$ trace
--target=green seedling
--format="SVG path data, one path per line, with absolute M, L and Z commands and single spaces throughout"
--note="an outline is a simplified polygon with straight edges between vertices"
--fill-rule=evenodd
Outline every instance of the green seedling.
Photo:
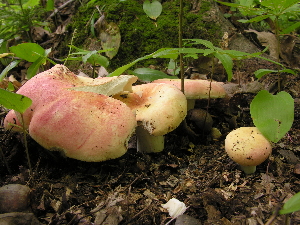
M 239 51 L 231 50 L 224 50 L 220 48 L 214 46 L 210 41 L 199 39 L 186 39 L 186 46 L 190 46 L 195 44 L 204 46 L 206 48 L 200 49 L 202 48 L 185 47 L 187 48 L 164 48 L 160 49 L 153 53 L 137 59 L 136 60 L 117 69 L 108 76 L 118 76 L 134 65 L 138 62 L 146 59 L 153 58 L 162 58 L 173 59 L 173 60 L 177 59 L 180 54 L 182 54 L 186 57 L 191 57 L 197 60 L 198 55 L 209 56 L 218 58 L 223 65 L 228 76 L 228 81 L 232 80 L 233 72 L 232 74 L 233 64 L 233 60 L 239 60 L 254 57 L 260 58 L 264 60 L 269 61 L 276 64 L 281 65 L 281 64 L 274 61 L 261 56 L 262 52 L 252 53 L 252 54 Z M 152 79 L 151 77 L 146 79 Z
M 136 76 L 141 80 L 148 82 L 151 82 L 155 80 L 160 79 L 166 78 L 173 79 L 178 78 L 175 76 L 170 76 L 165 73 L 158 70 L 156 70 L 148 68 L 139 68 L 129 73 Z
M 22 125 L 21 129 L 23 130 L 23 135 L 25 147 L 30 173 L 31 175 L 32 173 L 32 168 L 31 166 L 29 154 L 27 140 L 26 136 L 27 132 L 24 127 L 23 118 L 23 113 L 30 107 L 32 103 L 31 99 L 25 96 L 7 91 L 3 89 L 0 89 L 0 104 L 4 106 L 5 108 L 14 110 L 16 114 L 18 117 L 19 121 L 21 121 Z M 5 159 L 2 149 L 1 150 L 1 151 L 3 158 L 8 170 L 9 170 L 9 168 Z
M 261 90 L 255 97 L 252 101 L 250 105 L 250 111 L 254 124 L 266 138 L 270 141 L 277 143 L 290 129 L 293 123 L 294 117 L 294 101 L 292 97 L 288 93 L 283 91 L 278 93 L 277 95 L 273 95 L 265 90 Z
M 28 69 L 27 72 L 27 76 L 29 79 L 36 75 L 37 74 L 40 67 L 46 63 L 46 61 L 50 61 L 51 63 L 56 64 L 56 63 L 51 60 L 47 57 L 51 51 L 51 48 L 46 50 L 39 45 L 35 43 L 23 43 L 18 45 L 10 47 L 10 51 L 15 54 L 15 56 L 22 59 L 32 63 Z M 10 70 L 16 64 L 18 64 L 19 60 L 15 60 L 12 66 L 10 66 Z
M 287 214 L 295 212 L 300 210 L 300 192 L 298 192 L 298 193 L 294 195 L 284 204 L 282 208 L 279 212 L 279 214 L 284 215 L 282 214 Z
M 40 0 L 28 0 L 30 1 L 22 0 L 8 0 L 4 3 L 0 3 L 1 10 L 0 11 L 0 19 L 1 23 L 0 30 L 0 35 L 4 40 L 12 39 L 18 37 L 23 36 L 22 39 L 27 38 L 28 41 L 35 42 L 31 33 L 31 29 L 35 26 L 47 27 L 47 23 L 39 21 L 39 17 L 43 12 L 53 10 L 54 8 L 54 0 L 49 0 L 45 1 L 46 3 L 46 7 L 42 7 Z
M 294 71 L 290 69 L 275 70 L 265 69 L 260 69 L 256 71 L 255 70 L 254 75 L 259 79 L 263 76 L 267 74 L 274 73 L 289 73 L 295 75 L 296 75 L 295 71 Z
M 95 67 L 97 66 L 101 66 L 106 67 L 109 65 L 109 61 L 106 57 L 101 55 L 100 53 L 101 53 L 112 50 L 112 49 L 101 50 L 97 51 L 97 50 L 90 51 L 78 48 L 77 47 L 73 45 L 69 45 L 70 49 L 74 49 L 78 52 L 70 53 L 68 56 L 64 61 L 81 61 L 84 63 L 88 63 L 92 64 L 93 68 L 93 74 L 95 74 Z
M 143 9 L 144 11 L 147 15 L 148 16 L 152 19 L 155 20 L 159 17 L 162 11 L 162 6 L 160 2 L 156 0 L 153 0 L 151 3 L 150 0 L 145 0 L 143 4 Z
M 281 47 L 280 39 L 280 35 L 288 34 L 294 31 L 300 27 L 300 22 L 290 23 L 281 22 L 288 18 L 292 15 L 296 15 L 300 13 L 300 5 L 298 0 L 265 0 L 261 1 L 249 0 L 241 0 L 236 3 L 230 3 L 218 1 L 216 2 L 232 7 L 237 8 L 244 16 L 251 17 L 251 19 L 245 19 L 239 20 L 239 22 L 246 23 L 254 23 L 264 21 L 266 21 L 270 27 L 274 31 L 276 38 L 276 46 L 277 52 L 276 61 L 279 62 L 279 54 Z M 280 91 L 281 87 L 280 86 L 280 68 L 285 68 L 282 66 L 278 66 L 278 90 Z M 259 74 L 262 75 L 263 73 Z

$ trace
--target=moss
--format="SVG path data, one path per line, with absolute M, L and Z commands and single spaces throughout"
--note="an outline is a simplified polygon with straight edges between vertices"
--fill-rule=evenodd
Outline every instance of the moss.
M 79 8 L 77 15 L 73 18 L 72 31 L 76 28 L 78 32 L 75 36 L 74 45 L 80 47 L 84 46 L 84 41 L 91 35 L 89 25 L 89 21 L 93 12 L 99 15 L 95 9 L 95 5 L 104 6 L 104 10 L 107 14 L 106 19 L 110 22 L 114 22 L 118 24 L 121 32 L 121 45 L 117 55 L 111 61 L 109 70 L 115 69 L 147 54 L 149 54 L 161 48 L 168 47 L 178 47 L 178 24 L 179 4 L 179 0 L 171 0 L 163 1 L 163 9 L 162 13 L 157 19 L 157 21 L 151 20 L 144 12 L 142 7 L 143 1 L 129 0 L 122 2 L 118 0 L 113 0 L 107 3 L 107 0 L 99 0 Z M 220 29 L 215 23 L 203 21 L 203 16 L 210 6 L 209 2 L 203 0 L 201 3 L 201 10 L 197 13 L 191 12 L 192 2 L 184 2 L 183 38 L 202 38 L 218 43 L 217 38 L 221 36 L 218 33 Z M 159 60 L 149 60 L 140 62 L 145 66 L 152 64 L 160 64 L 167 61 Z

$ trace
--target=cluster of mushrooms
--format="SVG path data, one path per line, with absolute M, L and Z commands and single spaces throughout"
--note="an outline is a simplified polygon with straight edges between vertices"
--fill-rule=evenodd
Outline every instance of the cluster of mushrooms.
M 25 112 L 22 117 L 12 110 L 8 113 L 4 121 L 5 128 L 20 131 L 22 126 L 27 130 L 32 138 L 46 149 L 60 151 L 67 157 L 90 162 L 104 161 L 117 158 L 126 153 L 129 139 L 135 132 L 137 139 L 137 150 L 143 152 L 161 152 L 164 148 L 164 135 L 176 129 L 185 118 L 188 110 L 194 108 L 195 99 L 212 98 L 223 98 L 226 94 L 225 90 L 219 82 L 211 82 L 203 80 L 185 80 L 185 94 L 180 91 L 180 79 L 160 79 L 148 84 L 132 85 L 137 81 L 137 77 L 132 75 L 123 75 L 116 77 L 104 77 L 95 79 L 77 76 L 62 65 L 55 65 L 54 67 L 37 75 L 24 84 L 17 93 L 31 98 L 33 103 Z M 264 161 L 271 152 L 271 145 L 256 128 L 241 128 L 229 133 L 225 141 L 225 149 L 232 159 L 247 169 L 247 173 L 253 172 L 253 167 Z M 266 151 L 261 159 L 257 159 L 263 145 L 264 143 Z M 237 133 L 241 129 L 243 134 Z M 241 144 L 246 145 L 241 148 Z

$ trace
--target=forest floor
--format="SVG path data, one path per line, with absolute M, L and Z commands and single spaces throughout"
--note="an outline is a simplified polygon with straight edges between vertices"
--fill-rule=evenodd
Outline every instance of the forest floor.
M 2 107 L 0 113 L 0 146 L 6 161 L 1 155 L 0 166 L 0 187 L 10 184 L 21 184 L 30 187 L 30 202 L 26 212 L 37 218 L 36 222 L 19 222 L 14 224 L 47 224 L 51 225 L 62 224 L 74 225 L 105 224 L 151 224 L 156 225 L 165 224 L 171 219 L 167 210 L 161 206 L 173 197 L 183 202 L 188 207 L 184 215 L 169 223 L 180 225 L 186 224 L 221 225 L 267 225 L 300 224 L 300 212 L 286 215 L 278 215 L 278 211 L 287 199 L 300 191 L 300 76 L 283 75 L 281 79 L 282 88 L 295 98 L 295 118 L 292 128 L 278 143 L 274 144 L 272 154 L 265 162 L 258 166 L 254 174 L 246 175 L 240 169 L 227 155 L 224 149 L 224 141 L 227 134 L 235 128 L 253 125 L 249 110 L 251 101 L 259 90 L 266 89 L 276 95 L 276 79 L 274 75 L 266 76 L 257 82 L 251 74 L 260 67 L 268 68 L 271 64 L 254 61 L 249 61 L 245 70 L 235 71 L 235 88 L 240 78 L 241 84 L 237 89 L 230 89 L 228 98 L 210 101 L 208 110 L 213 119 L 213 127 L 218 128 L 222 136 L 215 140 L 196 129 L 196 138 L 190 136 L 180 127 L 165 136 L 165 150 L 159 153 L 147 154 L 137 152 L 134 136 L 130 141 L 128 152 L 118 159 L 94 163 L 83 162 L 61 156 L 58 152 L 48 152 L 28 136 L 28 145 L 33 174 L 30 174 L 22 135 L 3 130 L 2 122 L 7 112 Z M 207 109 L 208 100 L 199 100 L 196 104 L 197 108 Z
M 234 127 L 253 126 L 249 111 L 249 105 L 255 94 L 249 93 L 236 93 L 229 100 L 221 99 L 211 101 L 209 111 L 213 118 L 214 122 L 213 126 L 219 129 L 223 135 L 217 140 L 213 140 L 198 133 L 199 137 L 192 139 L 180 128 L 166 135 L 165 151 L 159 153 L 145 154 L 136 151 L 134 138 L 130 141 L 129 150 L 123 157 L 113 160 L 96 163 L 83 162 L 63 157 L 58 152 L 49 152 L 41 147 L 32 139 L 28 138 L 30 155 L 33 168 L 33 176 L 29 175 L 27 160 L 21 135 L 16 133 L 9 133 L 1 129 L 1 146 L 9 167 L 10 174 L 1 160 L 1 173 L 0 186 L 17 183 L 29 186 L 31 190 L 30 199 L 30 209 L 42 224 L 100 224 L 101 219 L 107 222 L 102 224 L 166 224 L 170 219 L 168 213 L 161 205 L 166 203 L 171 198 L 176 198 L 185 203 L 188 208 L 182 218 L 175 224 L 267 224 L 268 219 L 277 212 L 285 201 L 300 190 L 300 122 L 300 105 L 299 98 L 295 98 L 295 120 L 292 128 L 284 138 L 273 146 L 272 155 L 262 164 L 258 166 L 255 174 L 246 175 L 240 170 L 239 166 L 228 157 L 224 149 L 224 140 L 226 136 Z M 285 224 L 286 216 L 291 221 L 287 224 L 300 224 L 300 214 L 298 212 L 285 216 L 277 216 L 275 221 L 269 224 Z M 290 75 L 284 89 L 300 86 L 300 78 Z M 206 106 L 208 100 L 201 100 L 195 106 L 201 108 Z M 198 221 L 192 223 L 193 218 Z M 5 112 L 0 117 L 4 118 Z

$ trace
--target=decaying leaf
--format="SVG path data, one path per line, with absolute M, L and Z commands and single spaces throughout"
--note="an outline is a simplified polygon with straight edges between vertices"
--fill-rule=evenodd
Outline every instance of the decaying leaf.
M 272 58 L 277 59 L 279 54 L 279 49 L 278 51 L 276 37 L 273 33 L 267 32 L 259 32 L 255 30 L 251 29 L 248 30 L 244 30 L 247 32 L 251 32 L 256 34 L 258 39 L 262 46 L 267 47 L 268 47 L 269 53 L 269 54 Z
M 108 23 L 105 18 L 105 14 L 102 14 L 100 18 L 98 19 L 94 25 L 95 29 L 98 34 L 98 38 L 100 39 L 103 50 L 105 50 L 112 49 L 112 50 L 105 52 L 106 56 L 110 58 L 110 59 L 114 57 L 117 53 L 120 46 L 121 39 L 120 30 L 117 24 L 113 22 Z

